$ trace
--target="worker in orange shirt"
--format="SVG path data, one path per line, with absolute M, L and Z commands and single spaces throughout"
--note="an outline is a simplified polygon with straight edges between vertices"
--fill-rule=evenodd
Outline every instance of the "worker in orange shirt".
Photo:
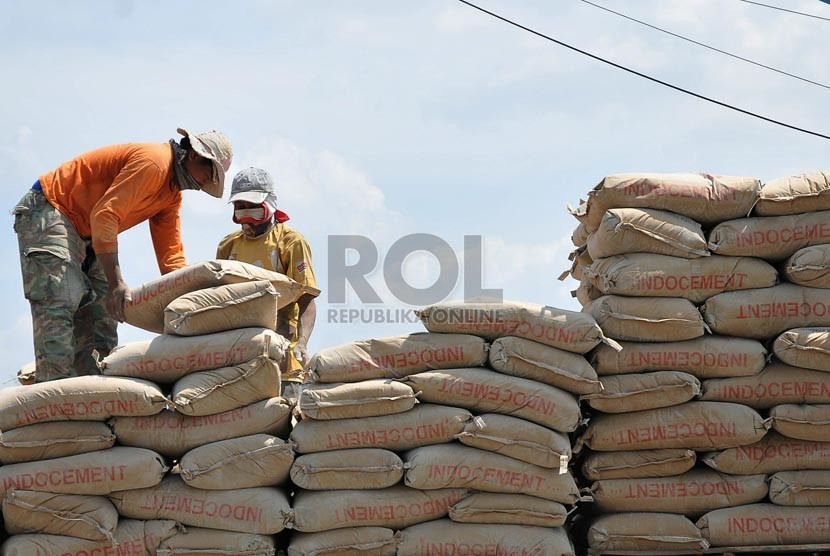
M 180 231 L 181 190 L 189 189 L 202 190 L 217 198 L 222 198 L 225 173 L 231 165 L 232 149 L 227 137 L 216 131 L 194 134 L 178 129 L 183 138 L 179 142 L 114 145 L 87 152 L 39 178 L 14 209 L 14 228 L 18 237 L 24 292 L 31 305 L 37 382 L 99 373 L 94 350 L 102 358 L 117 345 L 117 322 L 124 322 L 124 309 L 130 290 L 120 273 L 117 237 L 119 233 L 147 220 L 160 272 L 164 274 L 186 265 Z

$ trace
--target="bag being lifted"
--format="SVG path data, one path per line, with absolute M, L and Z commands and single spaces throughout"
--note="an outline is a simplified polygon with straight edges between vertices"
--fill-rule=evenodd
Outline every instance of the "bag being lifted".
M 177 298 L 164 308 L 164 333 L 185 336 L 203 335 L 241 328 L 260 327 L 276 330 L 279 293 L 269 281 L 256 281 L 204 289 L 189 293 Z

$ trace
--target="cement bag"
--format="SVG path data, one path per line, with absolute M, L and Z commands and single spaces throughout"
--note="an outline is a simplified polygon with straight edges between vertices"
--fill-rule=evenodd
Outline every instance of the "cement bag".
M 765 409 L 782 404 L 816 404 L 830 402 L 830 373 L 802 369 L 779 363 L 773 363 L 756 376 L 719 379 L 710 379 L 703 382 L 701 400 L 740 403 L 758 409 Z
M 15 463 L 50 459 L 107 449 L 115 444 L 115 435 L 104 422 L 49 422 L 25 426 L 0 433 L 0 462 L 4 465 Z
M 455 523 L 449 520 L 437 520 L 431 522 L 409 527 L 400 532 L 399 554 L 411 556 L 433 556 L 439 554 L 469 555 L 478 554 L 532 554 L 536 556 L 574 556 L 573 546 L 564 528 L 529 527 L 503 524 L 489 524 Z
M 270 535 L 278 533 L 284 529 L 283 521 L 291 513 L 287 496 L 278 488 L 262 487 L 216 491 L 199 489 L 188 486 L 178 477 L 170 476 L 153 488 L 120 491 L 112 494 L 110 498 L 121 516 L 137 519 L 172 519 L 187 526 L 201 527 L 246 533 Z
M 30 385 L 36 383 L 36 365 L 35 361 L 31 361 L 20 368 L 17 373 L 17 379 L 20 385 Z
M 297 533 L 293 535 L 287 550 L 288 556 L 395 556 L 397 552 L 397 539 L 393 530 L 381 527 L 355 527 L 346 529 L 340 529 L 315 533 Z
M 584 354 L 606 339 L 596 322 L 591 316 L 584 313 L 571 311 L 533 304 L 506 301 L 501 303 L 483 303 L 449 302 L 425 308 L 417 313 L 427 329 L 435 333 L 450 333 L 473 334 L 489 341 L 508 336 L 515 336 L 574 353 Z
M 696 303 L 701 303 L 711 296 L 727 291 L 772 287 L 778 282 L 778 274 L 774 267 L 762 260 L 746 257 L 736 257 L 714 256 L 691 259 L 644 253 L 633 253 L 597 260 L 584 272 L 590 281 L 604 294 L 615 294 L 628 296 L 684 298 Z
M 574 230 L 571 236 L 571 240 L 574 246 L 578 248 L 585 246 L 590 232 L 585 224 L 580 222 L 578 226 Z
M 737 447 L 719 452 L 709 453 L 701 458 L 704 463 L 715 470 L 736 475 L 748 475 L 762 473 L 769 474 L 781 471 L 814 470 L 830 470 L 830 443 L 807 441 L 787 438 L 771 431 L 767 436 L 757 443 Z
M 585 270 L 594 262 L 587 250 L 587 246 L 583 246 L 569 254 L 568 259 L 572 262 L 570 268 L 562 273 L 558 278 L 562 282 L 569 276 L 578 281 L 581 281 L 585 276 Z
M 830 478 L 826 471 L 786 471 L 773 474 L 769 479 L 770 489 L 769 497 L 772 503 L 784 506 L 830 506 Z
M 595 416 L 578 442 L 577 447 L 584 445 L 596 451 L 619 451 L 682 448 L 696 450 L 723 449 L 750 444 L 762 439 L 770 425 L 754 410 L 744 405 L 713 402 L 688 402 L 681 405 L 626 414 L 604 415 Z
M 465 445 L 496 453 L 546 468 L 566 468 L 572 454 L 571 445 L 568 436 L 522 419 L 498 414 L 483 414 L 476 417 L 457 437 L 460 442 Z
M 400 413 L 412 409 L 417 401 L 415 393 L 408 385 L 388 379 L 374 379 L 353 383 L 311 384 L 303 389 L 298 401 L 298 406 L 304 418 L 325 420 L 372 417 Z
M 516 337 L 504 337 L 494 341 L 490 347 L 489 361 L 492 368 L 504 374 L 533 380 L 547 384 L 575 394 L 587 394 L 600 391 L 601 386 L 594 369 L 583 356 L 575 354 Z
M 709 544 L 703 537 L 699 529 L 686 516 L 663 513 L 648 513 L 629 512 L 598 517 L 588 529 L 587 539 L 590 548 L 596 551 L 658 551 L 673 552 L 688 551 L 692 553 L 709 548 Z
M 266 270 L 251 264 L 227 260 L 212 260 L 188 266 L 166 274 L 159 278 L 132 289 L 131 300 L 125 308 L 126 322 L 143 329 L 161 334 L 164 330 L 164 309 L 171 302 L 181 296 L 195 291 L 218 286 L 263 280 L 270 281 L 279 295 L 278 301 L 279 309 L 292 303 L 305 293 L 319 294 L 319 290 L 302 285 L 282 274 Z
M 691 173 L 661 174 L 652 173 L 623 173 L 605 177 L 589 194 L 588 201 L 575 215 L 590 230 L 596 229 L 604 212 L 609 209 L 624 207 L 635 207 L 659 209 L 683 215 L 705 224 L 711 224 L 748 215 L 757 201 L 761 185 L 760 181 L 753 178 Z
M 760 191 L 760 199 L 754 208 L 753 213 L 759 216 L 766 216 L 789 215 L 830 209 L 830 174 L 823 172 L 811 172 L 798 175 L 775 179 L 764 183 Z
M 121 443 L 151 449 L 167 457 L 179 458 L 193 448 L 221 440 L 262 433 L 285 437 L 290 429 L 291 407 L 283 398 L 273 398 L 223 413 L 200 417 L 192 417 L 169 411 L 164 411 L 154 417 L 130 418 L 116 418 L 111 421 L 112 428 Z
M 801 249 L 787 260 L 784 266 L 784 272 L 788 281 L 799 285 L 825 289 L 830 288 L 830 245 L 818 245 Z
M 417 448 L 406 453 L 403 458 L 407 467 L 405 471 L 405 483 L 408 487 L 424 490 L 448 488 L 468 488 L 485 492 L 516 494 L 526 494 L 566 504 L 574 504 L 580 496 L 573 478 L 567 470 L 547 469 L 497 454 L 470 447 L 453 444 Z
M 102 372 L 106 375 L 135 377 L 161 383 L 171 383 L 190 373 L 241 364 L 263 354 L 277 361 L 281 361 L 288 346 L 287 340 L 270 330 L 259 328 L 246 328 L 199 336 L 188 337 L 168 335 L 157 336 L 151 340 L 139 341 L 116 347 L 101 363 Z
M 737 506 L 759 502 L 767 496 L 768 488 L 765 475 L 734 476 L 703 469 L 689 471 L 679 476 L 659 478 L 621 479 L 601 480 L 592 484 L 591 491 L 595 504 L 602 512 L 631 511 L 641 511 L 675 513 L 690 516 L 696 516 L 720 508 Z
M 39 534 L 14 535 L 5 542 L 0 550 L 3 556 L 157 556 L 157 548 L 163 540 L 175 534 L 177 525 L 174 521 L 165 520 L 151 521 L 138 521 L 122 519 L 115 530 L 115 544 L 111 541 L 95 541 L 59 535 Z
M 709 255 L 705 237 L 699 223 L 680 215 L 665 211 L 649 209 L 622 208 L 606 211 L 597 230 L 588 237 L 587 250 L 593 260 L 631 253 L 652 253 L 692 259 Z
M 141 488 L 157 485 L 167 470 L 164 460 L 155 452 L 140 448 L 118 446 L 107 450 L 47 460 L 9 465 L 0 468 L 0 483 L 3 493 L 12 489 L 30 490 L 60 494 L 105 495 L 117 490 Z
M 747 506 L 716 510 L 705 515 L 696 523 L 699 529 L 712 546 L 750 546 L 803 545 L 811 543 L 830 543 L 830 507 L 784 507 L 771 504 L 754 504 Z
M 335 529 L 376 526 L 398 529 L 414 524 L 441 518 L 447 515 L 450 507 L 470 493 L 464 489 L 446 489 L 427 491 L 422 491 L 400 485 L 384 489 L 374 490 L 298 491 L 293 498 L 293 520 L 289 526 L 299 532 L 317 532 Z
M 309 368 L 315 381 L 328 383 L 351 382 L 380 378 L 400 378 L 414 373 L 435 369 L 482 365 L 487 359 L 487 345 L 482 338 L 465 334 L 445 334 L 416 333 L 386 338 L 363 340 L 321 350 L 310 359 Z
M 723 293 L 708 299 L 701 309 L 705 321 L 714 333 L 761 339 L 772 338 L 787 330 L 803 327 L 830 326 L 830 290 L 803 287 L 790 284 L 781 284 L 772 288 Z
M 288 479 L 289 471 L 294 460 L 293 452 L 286 442 L 276 437 L 264 434 L 258 434 L 211 443 L 191 450 L 184 455 L 178 464 L 178 470 L 183 480 L 191 487 L 212 490 L 224 490 L 275 485 L 283 484 Z
M 582 310 L 593 316 L 606 334 L 615 339 L 632 341 L 655 342 L 669 342 L 693 339 L 704 335 L 706 329 L 699 311 L 689 300 L 676 298 L 660 298 L 658 303 L 652 299 L 607 295 L 596 300 Z
M 0 431 L 4 432 L 16 428 L 39 423 L 54 421 L 104 421 L 113 416 L 145 416 L 157 414 L 164 408 L 166 400 L 158 386 L 147 381 L 130 378 L 95 376 L 81 376 L 24 386 L 0 388 Z
M 830 243 L 830 211 L 823 211 L 784 216 L 742 218 L 721 223 L 710 231 L 708 247 L 714 253 L 723 255 L 756 257 L 772 261 L 783 261 L 804 247 Z
M 62 495 L 22 490 L 12 490 L 6 492 L 2 505 L 4 523 L 7 533 L 14 535 L 28 533 L 38 533 L 56 535 L 61 535 L 90 540 L 113 540 L 118 520 L 118 512 L 108 499 L 102 496 Z
M 830 442 L 830 405 L 826 404 L 806 405 L 784 404 L 772 408 L 769 413 L 773 429 L 784 436 L 791 438 L 821 442 Z
M 652 477 L 666 477 L 680 475 L 690 470 L 695 464 L 696 456 L 694 451 L 682 449 L 659 449 L 622 452 L 591 452 L 585 459 L 581 468 L 584 477 L 590 481 L 596 481 L 608 479 L 630 479 Z
M 594 286 L 587 277 L 583 276 L 577 289 L 571 292 L 572 297 L 575 297 L 582 307 L 588 306 L 597 299 L 603 296 L 603 292 Z
M 477 493 L 463 499 L 450 508 L 449 517 L 455 523 L 507 524 L 546 527 L 560 527 L 564 525 L 567 517 L 567 509 L 560 503 L 536 497 L 519 494 L 507 494 Z
M 623 349 L 619 352 L 607 346 L 598 346 L 590 356 L 590 361 L 595 368 L 599 376 L 613 375 L 665 370 L 686 372 L 700 379 L 755 375 L 766 366 L 767 351 L 761 343 L 755 340 L 741 338 L 706 335 L 702 337 L 682 342 L 652 343 L 621 342 Z
M 221 413 L 249 405 L 266 399 L 280 396 L 280 369 L 278 363 L 266 356 L 262 355 L 250 361 L 233 366 L 206 371 L 191 373 L 180 379 L 174 384 L 171 395 L 174 410 L 186 415 L 199 416 L 211 415 Z
M 822 371 L 830 371 L 830 328 L 798 328 L 784 332 L 773 343 L 773 351 L 778 359 L 787 364 L 797 367 Z
M 162 542 L 157 551 L 157 556 L 273 556 L 276 552 L 274 538 L 270 536 L 217 530 L 193 527 L 188 527 Z
M 511 415 L 563 432 L 575 431 L 581 417 L 577 399 L 571 394 L 550 386 L 526 379 L 507 376 L 490 370 L 470 368 L 423 372 L 401 379 L 420 394 L 420 401 L 436 403 L 443 403 L 480 412 L 488 412 Z
M 409 411 L 394 415 L 356 419 L 325 421 L 303 420 L 296 424 L 291 433 L 291 438 L 295 451 L 302 454 L 307 453 L 358 448 L 378 448 L 390 450 L 405 450 L 425 445 L 446 443 L 453 440 L 473 417 L 466 409 L 428 404 L 420 404 Z
M 300 488 L 312 490 L 382 489 L 393 486 L 402 480 L 404 466 L 400 457 L 392 451 L 375 448 L 363 448 L 350 450 L 338 450 L 308 454 L 298 457 L 290 469 L 292 483 Z
M 191 336 L 208 334 L 241 328 L 260 327 L 275 330 L 279 293 L 269 281 L 255 281 L 200 290 L 183 295 L 170 302 L 164 309 L 164 333 L 185 336 Z
M 650 373 L 610 376 L 602 378 L 603 389 L 601 392 L 582 396 L 592 408 L 607 413 L 619 413 L 646 410 L 682 404 L 695 398 L 700 393 L 700 382 L 690 374 L 674 371 L 658 371 Z

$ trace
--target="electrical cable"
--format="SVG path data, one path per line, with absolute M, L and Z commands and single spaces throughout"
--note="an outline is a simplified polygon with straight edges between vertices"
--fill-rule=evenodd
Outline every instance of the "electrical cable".
M 788 9 L 755 1 L 751 0 L 739 0 L 739 1 L 780 11 L 786 12 L 812 18 L 821 20 L 830 21 L 830 18 L 820 16 L 803 12 Z

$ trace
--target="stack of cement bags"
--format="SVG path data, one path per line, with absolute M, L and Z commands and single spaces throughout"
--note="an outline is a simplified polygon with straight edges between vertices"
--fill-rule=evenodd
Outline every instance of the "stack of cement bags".
M 420 314 L 430 332 L 358 342 L 324 350 L 313 357 L 310 365 L 316 384 L 304 390 L 298 406 L 303 419 L 294 429 L 291 437 L 298 455 L 291 472 L 293 482 L 301 488 L 294 499 L 294 535 L 288 553 L 295 556 L 352 550 L 381 555 L 472 554 L 483 547 L 495 554 L 535 548 L 553 556 L 574 554 L 565 529 L 566 507 L 575 503 L 580 495 L 568 468 L 572 448 L 567 433 L 575 430 L 581 419 L 575 394 L 597 391 L 600 382 L 582 355 L 604 339 L 597 325 L 588 315 L 535 306 L 505 303 L 489 305 L 444 305 L 427 308 Z

